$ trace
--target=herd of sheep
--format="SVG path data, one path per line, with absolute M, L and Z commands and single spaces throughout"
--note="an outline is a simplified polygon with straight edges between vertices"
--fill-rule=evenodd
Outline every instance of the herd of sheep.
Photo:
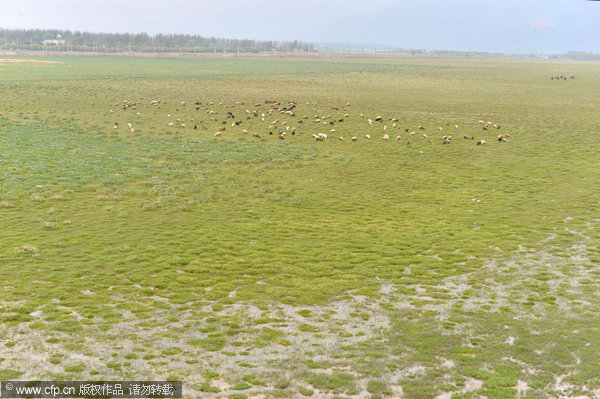
M 213 137 L 219 137 L 229 131 L 238 129 L 241 134 L 249 134 L 258 139 L 275 135 L 281 140 L 285 140 L 287 135 L 299 135 L 312 131 L 309 137 L 319 142 L 327 141 L 330 137 L 336 137 L 342 142 L 346 138 L 337 131 L 350 118 L 356 118 L 364 124 L 364 129 L 369 133 L 349 134 L 349 141 L 356 142 L 360 139 L 369 140 L 378 133 L 383 141 L 389 141 L 394 130 L 399 132 L 395 135 L 395 141 L 402 141 L 404 132 L 407 145 L 421 138 L 431 145 L 435 142 L 434 134 L 425 132 L 426 128 L 422 125 L 413 130 L 407 127 L 401 127 L 398 118 L 378 116 L 370 118 L 361 113 L 354 117 L 349 113 L 350 103 L 340 107 L 332 105 L 331 109 L 336 115 L 315 114 L 313 118 L 307 115 L 297 116 L 298 103 L 291 101 L 284 101 L 266 100 L 249 108 L 244 101 L 229 105 L 221 103 L 195 101 L 191 111 L 187 101 L 180 101 L 174 112 L 186 114 L 188 118 L 176 117 L 169 112 L 167 126 L 174 129 L 215 130 Z M 443 126 L 436 127 L 442 144 L 450 144 L 454 138 L 451 134 L 444 134 L 444 128 L 459 132 L 459 126 L 455 124 L 451 127 L 449 121 Z M 139 116 L 138 106 L 145 104 L 144 98 L 140 98 L 137 103 L 126 101 L 119 107 L 123 110 L 133 110 Z M 489 140 L 489 135 L 484 131 L 501 128 L 500 124 L 479 120 L 482 132 Z M 151 100 L 146 103 L 159 109 L 167 104 L 159 100 Z M 496 137 L 499 142 L 506 142 L 510 138 L 510 134 L 500 134 Z M 305 104 L 313 109 L 316 113 L 317 102 L 309 102 Z M 133 134 L 135 130 L 131 122 L 127 122 L 128 130 Z M 476 141 L 477 146 L 486 144 L 485 137 Z M 463 135 L 464 139 L 475 140 L 475 136 Z M 190 111 L 198 115 L 193 118 L 189 118 Z M 116 120 L 114 128 L 119 129 L 120 125 Z M 417 129 L 422 132 L 417 135 Z M 108 113 L 113 114 L 112 108 Z M 113 106 L 120 106 L 116 102 Z

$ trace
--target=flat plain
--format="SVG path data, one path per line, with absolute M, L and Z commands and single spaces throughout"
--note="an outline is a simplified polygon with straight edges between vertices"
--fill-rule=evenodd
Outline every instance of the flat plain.
M 598 155 L 600 148 L 600 77 L 597 63 L 538 60 L 408 59 L 175 58 L 74 57 L 5 58 L 0 65 L 0 379 L 183 380 L 187 397 L 260 398 L 495 398 L 600 397 L 600 184 Z M 317 133 L 327 134 L 327 140 L 314 140 Z

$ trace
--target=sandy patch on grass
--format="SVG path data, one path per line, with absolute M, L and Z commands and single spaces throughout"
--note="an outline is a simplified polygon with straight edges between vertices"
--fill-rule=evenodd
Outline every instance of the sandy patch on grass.
M 7 64 L 14 64 L 18 63 L 25 64 L 63 64 L 63 62 L 47 60 L 33 59 L 21 59 L 3 58 L 5 59 L 0 59 L 0 65 Z

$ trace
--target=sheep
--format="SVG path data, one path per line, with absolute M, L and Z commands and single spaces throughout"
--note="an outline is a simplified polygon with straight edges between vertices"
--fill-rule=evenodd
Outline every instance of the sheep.
M 398 135 L 396 138 L 396 141 L 399 141 L 401 138 L 402 137 Z
M 486 144 L 485 141 L 486 140 L 481 139 L 483 140 L 479 140 L 477 143 L 477 145 L 482 145 Z
M 358 138 L 355 136 L 353 138 L 352 136 L 352 141 L 355 142 L 356 142 Z
M 217 137 L 221 136 L 221 132 L 219 132 L 221 131 L 217 132 L 213 135 L 216 137 Z
M 410 136 L 414 136 L 416 133 L 417 132 L 414 131 L 410 132 Z
M 418 126 L 419 130 L 424 130 L 425 129 L 424 126 L 420 126 L 422 125 Z
M 509 135 L 511 134 L 506 133 L 504 136 L 508 138 L 512 137 Z
M 498 135 L 497 138 L 499 142 L 502 142 L 504 138 L 503 135 Z
M 366 133 L 365 138 L 370 140 L 371 138 L 369 134 L 367 134 Z
M 255 137 L 259 139 L 263 138 L 262 137 L 261 135 L 257 133 L 253 133 L 253 135 L 252 133 L 253 137 Z
M 241 131 L 242 133 L 247 134 L 248 132 L 248 131 L 244 129 L 244 130 Z
M 344 139 L 341 135 L 339 138 L 340 141 L 344 141 Z
M 377 116 L 375 119 L 376 122 L 382 122 L 383 120 L 382 116 Z
M 285 138 L 285 132 L 283 132 L 279 135 L 279 139 L 284 140 Z
M 438 128 L 439 131 L 443 131 L 443 129 L 441 126 L 439 127 Z
M 384 136 L 382 138 L 383 140 L 388 141 L 389 139 L 389 138 L 388 134 L 384 134 Z
M 429 144 L 432 145 L 433 145 L 433 140 L 429 140 Z
M 423 134 L 423 138 L 426 139 L 428 139 L 428 135 L 427 134 Z

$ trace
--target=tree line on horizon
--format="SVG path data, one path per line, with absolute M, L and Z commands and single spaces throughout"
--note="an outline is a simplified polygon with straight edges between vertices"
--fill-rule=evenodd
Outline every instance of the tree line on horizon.
M 248 39 L 229 39 L 186 34 L 163 34 L 149 35 L 145 33 L 99 33 L 51 29 L 8 29 L 0 28 L 0 49 L 41 51 L 46 50 L 52 50 L 56 47 L 62 51 L 99 52 L 165 52 L 214 53 L 225 52 L 230 53 L 291 52 L 314 52 L 313 44 L 296 41 L 259 41 Z

